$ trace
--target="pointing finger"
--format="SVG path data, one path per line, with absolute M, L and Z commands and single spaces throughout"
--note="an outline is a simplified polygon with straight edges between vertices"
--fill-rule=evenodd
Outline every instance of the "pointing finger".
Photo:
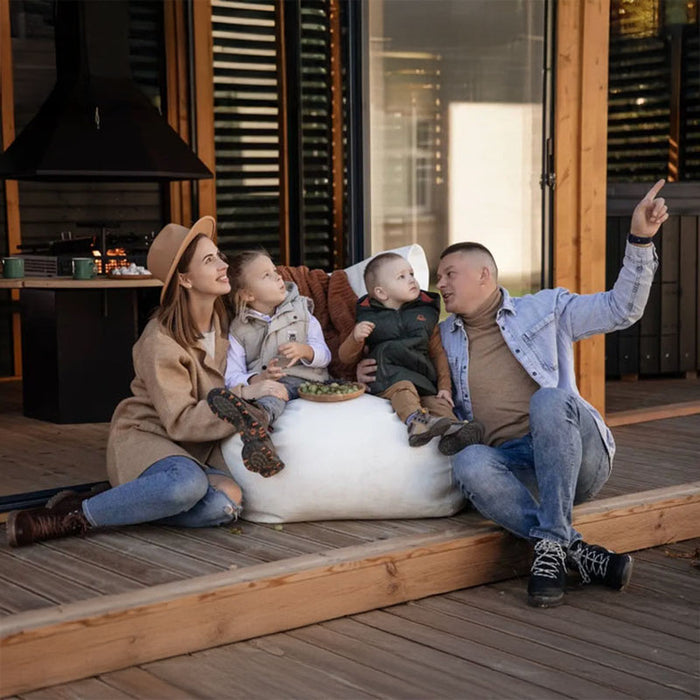
M 665 179 L 661 179 L 657 181 L 647 193 L 644 198 L 646 200 L 653 201 L 654 199 L 665 183 Z

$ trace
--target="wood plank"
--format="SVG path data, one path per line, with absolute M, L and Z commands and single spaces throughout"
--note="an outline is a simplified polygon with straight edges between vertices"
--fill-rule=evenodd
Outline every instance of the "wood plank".
M 187 35 L 183 0 L 164 0 L 164 32 L 165 42 L 167 97 L 167 113 L 168 123 L 188 145 L 190 144 L 188 82 Z M 175 181 L 169 183 L 169 221 L 188 226 L 192 223 L 191 200 L 191 181 Z
M 202 179 L 197 182 L 199 204 L 198 217 L 209 215 L 216 217 L 216 165 L 214 136 L 213 51 L 211 0 L 198 0 L 192 4 L 195 98 L 196 126 L 196 149 L 198 157 L 211 171 L 215 176 L 211 179 Z
M 554 191 L 554 286 L 562 286 L 579 293 L 602 291 L 605 285 L 605 211 L 607 115 L 607 65 L 609 22 L 609 0 L 594 1 L 563 0 L 557 4 L 557 45 L 555 91 L 555 168 L 558 185 Z M 575 344 L 577 382 L 583 396 L 600 410 L 604 411 L 605 348 L 603 336 L 597 336 Z
M 278 119 L 278 128 L 279 142 L 278 146 L 279 174 L 279 248 L 280 264 L 287 265 L 291 264 L 290 217 L 290 185 L 289 136 L 288 122 L 289 88 L 287 78 L 287 55 L 284 30 L 285 22 L 286 3 L 278 0 L 275 4 L 275 37 Z M 290 4 L 290 10 L 294 12 L 294 7 Z
M 433 643 L 427 644 L 406 636 L 399 636 L 385 630 L 376 618 L 363 622 L 360 615 L 350 618 L 344 618 L 324 623 L 319 627 L 344 635 L 371 649 L 398 655 L 412 665 L 413 670 L 406 673 L 407 678 L 414 677 L 419 669 L 422 676 L 437 673 L 440 679 L 434 683 L 436 689 L 450 688 L 446 679 L 454 678 L 463 685 L 461 692 L 454 693 L 453 697 L 465 696 L 465 688 L 475 697 L 492 696 L 496 694 L 506 697 L 512 694 L 512 681 L 496 670 L 484 666 L 469 658 L 461 658 L 450 653 L 441 645 Z M 558 693 L 551 693 L 523 678 L 518 680 L 517 694 L 519 698 L 528 698 L 559 697 Z M 294 635 L 307 633 L 318 628 L 316 626 L 289 633 Z
M 3 672 L 2 692 L 10 694 L 147 661 L 261 635 L 507 577 L 528 569 L 528 546 L 494 527 L 485 527 L 467 536 L 443 535 L 409 536 L 251 567 L 241 571 L 230 571 L 67 605 L 60 608 L 22 613 L 0 622 Z M 575 523 L 587 539 L 624 551 L 700 535 L 700 483 L 586 504 L 575 509 Z M 45 657 L 39 677 L 33 660 Z M 177 633 L 187 627 L 188 635 Z
M 697 369 L 700 357 L 700 349 L 696 348 L 696 335 L 698 331 L 698 312 L 699 308 L 696 304 L 695 291 L 698 285 L 698 224 L 700 217 L 696 216 L 682 216 L 680 227 L 680 268 L 679 273 L 680 283 L 679 307 L 680 311 L 679 346 L 679 371 L 693 371 Z
M 106 685 L 125 693 L 130 697 L 148 699 L 163 698 L 169 700 L 191 700 L 192 695 L 177 687 L 140 668 L 132 667 L 101 676 L 100 680 Z
M 471 639 L 462 621 L 432 612 L 427 614 L 416 606 L 401 606 L 385 612 L 376 611 L 359 615 L 357 619 L 366 624 L 372 624 L 401 637 L 405 636 L 431 646 L 437 645 L 461 658 L 467 658 L 485 667 L 514 678 L 527 678 L 529 682 L 540 686 L 540 692 L 544 690 L 568 696 L 574 681 L 568 673 L 553 669 L 548 665 L 525 657 L 526 650 L 503 649 L 483 641 L 485 630 L 479 630 L 479 636 Z M 597 683 L 593 680 L 576 677 L 575 682 L 580 696 L 594 697 L 621 698 L 625 696 Z M 512 697 L 512 688 L 504 696 Z M 526 647 L 530 645 L 519 643 L 518 647 Z
M 123 700 L 127 698 L 130 700 L 134 697 L 126 693 L 101 681 L 100 679 L 92 678 L 76 682 L 69 687 L 64 687 L 58 690 L 54 688 L 48 688 L 23 695 L 23 700 L 83 700 L 95 698 L 99 698 L 99 700 Z
M 15 115 L 13 61 L 9 0 L 0 0 L 0 145 L 4 151 L 15 140 Z M 11 254 L 17 254 L 22 240 L 20 221 L 19 194 L 18 182 L 14 180 L 5 180 L 3 184 L 5 200 L 5 221 L 7 241 L 6 250 Z M 20 313 L 12 313 L 13 372 L 15 376 L 22 376 L 21 330 Z M 17 292 L 12 291 L 11 297 L 16 303 L 19 298 Z
M 679 658 L 673 649 L 666 647 L 669 641 L 674 641 L 672 636 L 646 627 L 639 609 L 639 596 L 633 615 L 624 614 L 618 619 L 623 631 L 618 635 L 616 615 L 609 616 L 617 603 L 628 597 L 628 592 L 619 593 L 601 588 L 590 587 L 567 592 L 563 606 L 546 612 L 526 606 L 526 580 L 502 582 L 491 586 L 450 593 L 447 597 L 470 607 L 466 615 L 483 622 L 484 616 L 498 616 L 504 620 L 499 622 L 494 618 L 490 623 L 505 627 L 513 622 L 529 626 L 520 633 L 546 642 L 547 637 L 562 648 L 587 655 L 596 661 L 598 655 L 611 654 L 610 659 L 624 663 L 622 659 L 616 659 L 617 653 L 627 658 L 628 668 L 640 671 L 640 666 L 631 660 L 637 658 L 650 665 L 649 671 L 674 670 L 680 681 L 688 683 L 682 674 L 691 674 L 687 658 L 693 644 L 680 645 L 684 658 Z M 641 671 L 647 677 L 653 681 L 657 674 Z M 424 605 L 433 606 L 430 598 Z M 647 640 L 644 636 L 647 632 L 651 635 Z M 540 630 L 547 633 L 544 639 Z M 607 604 L 601 603 L 606 598 Z
M 608 72 L 608 57 L 610 0 L 587 0 L 582 3 L 581 64 L 580 100 L 585 107 L 580 113 L 579 174 L 580 220 L 576 229 L 579 233 L 579 285 L 577 291 L 583 294 L 595 293 L 605 290 L 606 242 L 605 230 L 606 216 Z M 605 413 L 605 336 L 599 334 L 578 343 L 577 384 L 582 395 L 603 414 Z
M 670 418 L 700 414 L 700 400 L 696 401 L 688 401 L 671 404 L 618 411 L 607 414 L 605 420 L 609 427 L 615 427 Z
M 416 604 L 428 617 L 433 611 L 457 618 L 463 622 L 465 634 L 474 637 L 483 629 L 489 632 L 479 634 L 486 644 L 496 644 L 505 651 L 512 642 L 511 651 L 517 653 L 518 647 L 540 646 L 547 665 L 552 664 L 553 659 L 548 660 L 549 653 L 560 650 L 566 653 L 558 659 L 562 669 L 573 666 L 572 677 L 593 675 L 597 681 L 640 697 L 653 697 L 663 695 L 664 687 L 679 688 L 691 694 L 698 681 L 693 677 L 687 655 L 692 645 L 685 639 L 681 647 L 685 653 L 679 655 L 665 647 L 670 635 L 647 635 L 647 630 L 635 626 L 636 634 L 622 650 L 619 636 L 613 630 L 595 637 L 594 631 L 602 632 L 605 622 L 594 618 L 594 623 L 601 622 L 597 628 L 569 619 L 569 610 L 565 608 L 547 616 L 531 616 L 525 625 L 517 612 L 513 617 L 508 606 L 498 612 L 469 605 L 469 597 L 458 599 L 451 596 L 442 596 L 427 599 Z M 588 620 L 588 589 L 585 593 L 567 592 L 564 605 L 575 605 L 579 600 Z M 556 631 L 550 628 L 550 618 L 562 619 L 565 623 Z M 618 596 L 607 590 L 607 597 Z M 524 584 L 519 582 L 519 589 L 524 591 Z M 499 635 L 507 635 L 504 642 Z M 592 667 L 600 669 L 594 673 Z
M 503 630 L 497 625 L 484 624 L 484 620 L 474 622 L 469 616 L 469 611 L 458 602 L 448 600 L 427 606 L 422 603 L 399 607 L 389 611 L 403 618 L 461 638 L 474 639 L 478 634 L 479 644 L 489 656 L 501 653 L 507 656 L 505 660 L 494 658 L 496 664 L 510 664 L 519 663 L 532 664 L 535 670 L 530 676 L 534 681 L 538 680 L 538 673 L 550 677 L 552 670 L 558 671 L 555 682 L 547 687 L 558 692 L 566 693 L 566 688 L 575 685 L 579 693 L 601 697 L 608 697 L 608 693 L 621 694 L 621 687 L 638 697 L 654 697 L 663 691 L 663 686 L 652 679 L 635 674 L 630 677 L 629 672 L 609 662 L 603 663 L 599 653 L 590 659 L 574 650 L 573 646 L 560 639 L 558 645 L 551 636 L 534 633 L 513 636 L 513 627 Z M 629 668 L 641 672 L 643 663 L 629 663 Z M 674 678 L 678 678 L 681 674 L 674 674 Z M 594 685 L 586 685 L 592 681 Z

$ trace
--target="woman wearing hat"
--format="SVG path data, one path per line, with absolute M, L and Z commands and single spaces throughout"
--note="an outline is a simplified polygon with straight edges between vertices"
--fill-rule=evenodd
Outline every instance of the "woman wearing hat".
M 242 492 L 225 470 L 218 442 L 241 430 L 244 441 L 258 440 L 269 454 L 271 442 L 251 413 L 242 411 L 238 425 L 220 420 L 209 407 L 206 398 L 211 389 L 224 386 L 228 320 L 222 297 L 231 291 L 226 264 L 213 241 L 216 221 L 207 215 L 189 228 L 170 223 L 161 230 L 149 249 L 147 265 L 152 274 L 163 282 L 160 304 L 133 349 L 134 379 L 131 384 L 132 396 L 120 402 L 113 415 L 107 449 L 107 469 L 112 489 L 90 496 L 64 490 L 44 507 L 10 513 L 7 523 L 8 542 L 12 547 L 52 538 L 84 533 L 94 527 L 118 526 L 154 521 L 188 527 L 214 526 L 232 521 L 241 509 Z M 262 383 L 247 387 L 236 387 L 235 393 L 250 400 L 276 389 Z

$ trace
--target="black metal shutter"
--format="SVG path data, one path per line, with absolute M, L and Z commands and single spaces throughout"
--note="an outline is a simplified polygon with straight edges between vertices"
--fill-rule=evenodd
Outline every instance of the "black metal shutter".
M 694 31 L 688 31 L 684 36 L 683 51 L 683 69 L 681 95 L 682 130 L 685 136 L 682 153 L 681 168 L 681 179 L 700 181 L 700 30 L 696 26 Z
M 670 96 L 671 92 L 668 48 L 662 38 L 626 38 L 611 39 L 609 57 L 608 153 L 608 180 L 612 182 L 654 180 L 667 175 L 669 150 Z
M 220 248 L 229 254 L 238 250 L 263 246 L 274 259 L 279 255 L 279 199 L 280 185 L 279 154 L 280 146 L 278 105 L 277 52 L 275 37 L 275 9 L 273 1 L 257 0 L 242 2 L 216 0 L 212 3 L 214 96 L 217 221 Z
M 247 248 L 263 246 L 277 263 L 280 259 L 280 224 L 281 152 L 278 69 L 281 58 L 278 54 L 275 3 L 268 0 L 213 0 L 212 9 L 217 219 L 220 249 L 229 254 Z M 311 267 L 332 269 L 332 226 L 331 107 L 328 2 L 324 0 L 304 0 L 300 3 L 286 3 L 285 12 L 301 11 L 299 18 L 301 38 L 299 81 L 287 86 L 301 106 L 301 153 L 289 154 L 290 159 L 301 163 L 303 175 L 298 199 L 289 201 L 290 212 L 301 213 L 300 262 Z
M 330 270 L 333 266 L 332 231 L 332 171 L 330 59 L 330 34 L 328 4 L 325 0 L 304 0 L 301 5 L 301 97 L 302 119 L 303 221 L 304 231 L 303 262 L 310 267 Z

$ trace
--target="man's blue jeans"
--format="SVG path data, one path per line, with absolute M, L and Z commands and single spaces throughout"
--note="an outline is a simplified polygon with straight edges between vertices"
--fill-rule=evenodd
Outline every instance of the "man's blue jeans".
M 183 456 L 170 456 L 156 462 L 136 479 L 113 488 L 83 501 L 83 511 L 90 524 L 100 527 L 128 525 L 156 521 L 163 524 L 185 527 L 207 527 L 220 525 L 232 521 L 240 511 L 240 507 L 230 500 L 227 495 L 211 486 L 207 477 L 208 473 L 225 474 L 208 467 L 206 471 L 193 460 Z
M 560 543 L 565 547 L 581 537 L 572 526 L 572 505 L 592 498 L 608 479 L 611 469 L 610 459 L 595 423 L 589 412 L 575 396 L 561 389 L 541 388 L 532 396 L 530 404 L 530 433 L 523 437 L 505 442 L 498 447 L 472 444 L 453 457 L 453 473 L 463 493 L 483 515 L 522 538 L 531 539 L 546 539 Z

